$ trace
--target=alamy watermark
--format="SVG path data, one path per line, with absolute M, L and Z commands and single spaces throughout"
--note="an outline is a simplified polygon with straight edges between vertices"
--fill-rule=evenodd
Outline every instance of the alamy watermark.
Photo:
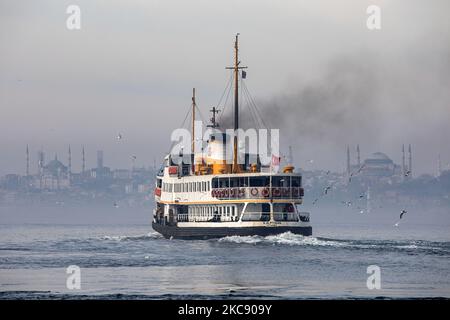
M 366 21 L 366 25 L 369 30 L 380 30 L 381 28 L 381 10 L 379 6 L 375 5 L 371 5 L 367 7 L 366 13 L 369 15 Z
M 71 265 L 67 267 L 66 272 L 69 276 L 67 277 L 66 284 L 67 289 L 72 290 L 80 290 L 81 288 L 81 268 L 75 265 Z
M 69 14 L 69 15 L 66 21 L 66 26 L 68 30 L 80 30 L 81 28 L 81 10 L 79 6 L 77 5 L 69 5 L 66 10 L 66 13 Z
M 174 130 L 171 135 L 171 140 L 174 144 L 170 152 L 172 162 L 176 164 L 192 164 L 192 142 L 194 145 L 194 155 L 203 158 L 212 158 L 223 161 L 227 164 L 233 164 L 234 146 L 234 139 L 237 138 L 237 164 L 245 164 L 245 154 L 258 155 L 261 165 L 266 166 L 271 164 L 273 155 L 279 156 L 279 129 L 258 129 L 250 128 L 246 130 L 242 129 L 235 130 L 231 129 L 222 130 L 209 127 L 203 132 L 203 121 L 195 121 L 194 141 L 192 141 L 192 136 L 190 130 L 183 128 L 179 128 Z
M 371 275 L 367 278 L 366 284 L 368 289 L 370 290 L 377 289 L 377 290 L 381 289 L 381 269 L 379 266 L 375 265 L 371 265 L 367 267 L 367 274 Z

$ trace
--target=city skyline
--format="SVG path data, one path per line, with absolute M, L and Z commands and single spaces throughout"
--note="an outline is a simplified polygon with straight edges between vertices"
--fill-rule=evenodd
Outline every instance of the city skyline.
M 338 4 L 327 1 L 279 3 L 253 0 L 238 4 L 241 9 L 229 19 L 226 13 L 234 11 L 228 1 L 204 2 L 201 7 L 210 14 L 206 16 L 184 1 L 134 1 L 110 5 L 79 0 L 82 17 L 81 30 L 70 31 L 66 27 L 66 5 L 46 0 L 32 3 L 19 0 L 4 5 L 0 13 L 3 58 L 0 62 L 1 111 L 0 124 L 0 172 L 23 171 L 23 147 L 29 143 L 33 156 L 39 147 L 62 154 L 69 143 L 76 149 L 85 143 L 89 155 L 101 147 L 114 167 L 127 166 L 131 153 L 150 162 L 161 159 L 170 144 L 170 133 L 179 126 L 191 102 L 192 87 L 197 89 L 197 103 L 204 116 L 217 104 L 229 76 L 225 67 L 231 65 L 232 35 L 241 32 L 241 60 L 248 68 L 245 81 L 269 126 L 281 130 L 281 148 L 293 147 L 294 156 L 300 164 L 314 158 L 313 168 L 330 168 L 339 172 L 345 168 L 345 146 L 360 144 L 363 155 L 381 150 L 398 161 L 398 145 L 411 143 L 416 151 L 414 164 L 417 174 L 435 172 L 438 153 L 444 163 L 450 159 L 448 115 L 450 76 L 448 58 L 450 32 L 446 1 L 436 1 L 432 7 L 418 0 L 387 3 L 381 31 L 372 32 L 366 28 L 367 4 L 356 0 L 347 0 Z M 255 16 L 272 18 L 249 20 L 246 11 L 255 12 Z M 232 108 L 217 116 L 223 124 Z M 123 143 L 117 144 L 115 137 L 119 131 L 124 135 Z M 78 152 L 74 152 L 74 170 L 78 164 Z M 239 31 L 229 27 L 230 23 L 239 27 Z M 244 103 L 241 109 L 243 114 L 248 112 Z
M 44 159 L 44 164 L 56 158 L 68 167 L 70 173 L 80 173 L 91 168 L 99 168 L 99 160 L 103 164 L 104 151 L 103 149 L 86 148 L 85 144 L 79 147 L 79 152 L 74 152 L 74 146 L 68 144 L 65 152 L 60 153 L 45 150 L 42 146 L 35 151 L 33 156 L 32 147 L 27 144 L 24 151 L 22 170 L 16 171 L 9 171 L 4 168 L 0 168 L 0 177 L 9 174 L 16 174 L 24 176 L 38 174 L 40 162 Z M 341 173 L 349 173 L 350 168 L 354 169 L 358 167 L 366 160 L 377 153 L 385 154 L 402 168 L 402 172 L 410 171 L 412 176 L 413 169 L 416 176 L 427 174 L 434 176 L 438 175 L 443 171 L 450 170 L 450 162 L 446 163 L 442 158 L 440 154 L 437 154 L 435 164 L 435 170 L 431 172 L 418 172 L 416 175 L 416 170 L 412 164 L 412 144 L 402 145 L 394 156 L 380 150 L 366 152 L 361 155 L 361 149 L 359 143 L 353 146 L 346 145 L 346 149 L 345 160 L 342 156 L 342 162 L 346 164 L 339 170 L 334 170 L 334 172 Z M 137 157 L 132 153 L 128 159 L 128 164 L 122 165 L 113 165 L 118 162 L 108 164 L 109 156 L 105 166 L 116 169 L 151 168 L 156 170 L 160 167 L 163 157 L 150 159 L 140 159 L 136 163 Z M 308 171 L 315 170 L 330 170 L 331 168 L 322 167 L 322 168 L 314 166 L 314 159 L 309 159 L 302 164 L 295 160 L 293 164 L 299 166 L 297 169 Z M 101 160 L 98 159 L 101 152 Z M 91 150 L 86 153 L 87 149 Z

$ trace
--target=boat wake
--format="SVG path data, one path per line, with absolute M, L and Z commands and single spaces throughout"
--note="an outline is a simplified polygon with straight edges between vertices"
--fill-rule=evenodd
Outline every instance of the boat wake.
M 160 234 L 156 232 L 150 232 L 147 234 L 142 235 L 124 236 L 126 235 L 120 236 L 122 235 L 115 236 L 111 236 L 105 235 L 100 237 L 100 240 L 113 241 L 138 241 L 156 239 L 160 239 L 164 237 Z
M 326 246 L 338 247 L 345 246 L 345 243 L 337 241 L 325 239 L 322 239 L 310 236 L 305 236 L 294 234 L 290 232 L 286 232 L 281 234 L 270 236 L 263 237 L 261 236 L 230 236 L 222 238 L 217 241 L 222 242 L 241 243 L 250 244 L 270 244 L 293 245 Z
M 286 232 L 278 235 L 262 237 L 263 236 L 230 236 L 219 239 L 218 241 L 224 243 L 248 244 L 259 245 L 277 245 L 300 246 L 336 247 L 347 249 L 364 249 L 396 251 L 400 250 L 413 252 L 426 251 L 432 254 L 450 255 L 450 242 L 434 242 L 419 240 L 403 240 L 399 241 L 391 240 L 366 240 L 332 239 L 308 236 L 297 235 L 290 232 Z

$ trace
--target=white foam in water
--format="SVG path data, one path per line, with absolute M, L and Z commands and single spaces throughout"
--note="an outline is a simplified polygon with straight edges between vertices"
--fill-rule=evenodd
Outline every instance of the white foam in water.
M 419 247 L 416 245 L 402 245 L 400 246 L 395 246 L 396 248 L 403 249 L 416 249 Z
M 107 236 L 107 235 L 100 237 L 101 240 L 116 241 L 138 240 L 155 239 L 162 238 L 162 237 L 159 233 L 155 232 L 149 232 L 149 233 L 145 235 L 127 236 Z
M 219 239 L 220 242 L 226 242 L 241 243 L 252 244 L 263 243 L 270 244 L 299 245 L 324 246 L 344 246 L 344 244 L 335 241 L 325 240 L 321 240 L 314 237 L 308 236 L 297 235 L 290 232 L 286 232 L 278 235 L 262 237 L 258 236 L 230 236 Z

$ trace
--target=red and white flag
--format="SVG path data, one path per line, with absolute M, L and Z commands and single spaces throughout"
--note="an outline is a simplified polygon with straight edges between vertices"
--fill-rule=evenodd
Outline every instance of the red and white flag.
M 281 160 L 281 157 L 277 156 L 272 154 L 271 168 L 271 172 L 278 172 Z

